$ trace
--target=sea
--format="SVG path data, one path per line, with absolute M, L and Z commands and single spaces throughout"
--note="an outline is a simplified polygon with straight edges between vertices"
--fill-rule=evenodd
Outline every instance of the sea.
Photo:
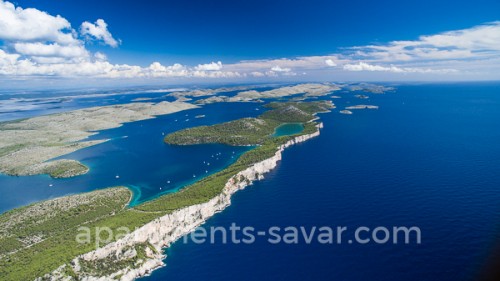
M 208 220 L 202 227 L 206 229 L 221 227 L 227 229 L 234 225 L 265 231 L 271 228 L 302 227 L 309 230 L 315 227 L 346 227 L 345 237 L 352 237 L 357 228 L 419 227 L 421 235 L 420 243 L 411 238 L 409 243 L 366 243 L 348 242 L 325 244 L 314 240 L 310 243 L 270 243 L 266 237 L 257 237 L 253 243 L 233 243 L 217 239 L 213 242 L 201 243 L 191 236 L 179 240 L 166 250 L 166 266 L 141 279 L 145 281 L 168 280 L 413 280 L 476 280 L 492 261 L 500 242 L 500 83 L 390 83 L 397 90 L 381 94 L 369 94 L 370 99 L 359 99 L 354 96 L 357 92 L 335 92 L 341 99 L 321 98 L 331 100 L 338 106 L 331 112 L 318 115 L 324 124 L 319 137 L 286 149 L 278 166 L 261 180 L 235 194 L 229 207 Z M 13 177 L 0 175 L 0 212 L 42 200 L 118 185 L 129 186 L 134 192 L 134 205 L 169 192 L 174 192 L 190 183 L 226 167 L 251 147 L 231 147 L 222 145 L 170 146 L 163 143 L 163 135 L 183 128 L 218 123 L 244 117 L 257 116 L 265 110 L 260 103 L 218 103 L 153 119 L 126 124 L 121 127 L 100 132 L 92 139 L 109 138 L 108 142 L 78 151 L 63 157 L 80 160 L 92 169 L 89 174 L 70 179 L 52 179 L 47 176 Z M 164 92 L 145 92 L 119 93 L 104 97 L 68 98 L 53 109 L 37 107 L 33 110 L 51 110 L 56 112 L 93 105 L 124 103 L 140 97 L 154 97 L 153 101 L 168 100 Z M 31 109 L 0 113 L 0 119 L 9 120 L 37 115 Z M 352 115 L 339 114 L 344 107 L 359 104 L 379 105 L 379 109 L 354 110 Z M 281 135 L 301 129 L 291 125 L 276 131 Z M 31 99 L 12 93 L 6 100 Z

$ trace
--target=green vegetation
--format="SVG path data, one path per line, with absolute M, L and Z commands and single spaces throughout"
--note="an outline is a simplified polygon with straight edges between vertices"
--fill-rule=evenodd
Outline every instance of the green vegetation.
M 58 160 L 47 163 L 49 164 L 43 169 L 43 173 L 49 175 L 54 178 L 66 178 L 75 176 L 87 173 L 89 169 L 88 167 L 78 161 L 72 160 L 62 159 L 64 160 Z
M 255 118 L 244 118 L 241 119 L 211 126 L 204 126 L 192 128 L 170 134 L 165 137 L 165 142 L 171 144 L 184 145 L 188 145 L 204 143 L 221 143 L 231 145 L 253 145 L 262 144 L 267 137 L 274 132 L 274 128 L 280 124 L 274 120 L 267 120 Z
M 273 156 L 279 147 L 295 136 L 268 137 L 276 126 L 284 122 L 295 122 L 306 113 L 309 121 L 314 118 L 313 113 L 329 109 L 328 103 L 317 103 L 310 105 L 303 103 L 290 103 L 274 104 L 269 105 L 272 110 L 263 114 L 266 118 L 252 119 L 247 118 L 214 126 L 193 128 L 194 132 L 209 131 L 216 134 L 228 128 L 237 131 L 246 138 L 247 143 L 258 140 L 261 145 L 243 154 L 236 162 L 225 169 L 178 191 L 131 208 L 125 208 L 133 194 L 127 189 L 122 187 L 106 189 L 42 202 L 10 211 L 0 215 L 0 280 L 33 280 L 53 271 L 62 265 L 66 265 L 64 272 L 68 277 L 76 275 L 69 265 L 74 258 L 95 249 L 96 231 L 90 231 L 92 243 L 81 244 L 76 241 L 79 227 L 84 226 L 92 230 L 106 227 L 119 234 L 122 226 L 132 230 L 178 209 L 206 202 L 220 194 L 228 180 L 237 173 L 256 163 Z M 128 250 L 136 252 L 127 259 L 118 259 L 100 260 L 99 263 L 85 262 L 81 264 L 82 272 L 88 274 L 104 275 L 128 266 L 134 267 L 143 260 L 148 250 L 155 250 L 148 244 L 140 244 Z M 244 126 L 247 121 L 267 133 L 257 137 L 243 133 L 239 126 Z M 300 135 L 313 133 L 317 130 L 315 122 L 306 122 Z M 203 141 L 221 141 L 219 137 L 206 134 Z M 286 118 L 276 115 L 276 110 L 285 114 Z M 98 246 L 105 246 L 104 242 Z
M 110 188 L 87 193 L 64 197 L 35 204 L 10 211 L 0 216 L 0 280 L 32 280 L 54 270 L 64 264 L 69 264 L 74 257 L 95 250 L 95 243 L 81 244 L 76 241 L 79 227 L 84 226 L 90 228 L 91 241 L 96 241 L 96 234 L 94 230 L 100 227 L 108 227 L 116 233 L 120 233 L 118 228 L 124 226 L 134 229 L 143 225 L 156 218 L 158 214 L 141 213 L 125 208 L 132 195 L 129 189 L 122 187 L 117 188 Z M 71 274 L 69 266 L 67 270 Z
M 266 159 L 274 155 L 278 146 L 293 138 L 289 136 L 268 140 L 262 145 L 245 153 L 234 163 L 225 169 L 219 172 L 201 180 L 175 193 L 168 194 L 135 207 L 135 209 L 147 212 L 153 212 L 170 213 L 183 207 L 207 202 L 221 193 L 227 181 L 233 176 L 253 164 Z
M 287 102 L 279 103 L 275 102 L 265 106 L 271 109 L 257 118 L 245 118 L 220 124 L 209 126 L 202 126 L 183 130 L 167 135 L 164 140 L 167 144 L 183 145 L 187 145 L 207 143 L 221 143 L 231 145 L 262 145 L 268 140 L 272 138 L 276 127 L 286 123 L 303 123 L 313 120 L 315 113 L 327 111 L 332 108 L 332 104 L 328 102 Z
M 26 144 L 24 143 L 19 143 L 21 144 L 16 144 L 3 147 L 0 147 L 0 157 L 7 155 L 26 147 Z
M 265 119 L 270 119 L 275 120 L 281 123 L 302 123 L 307 122 L 314 118 L 314 114 L 316 113 L 329 111 L 333 106 L 331 102 L 324 101 L 320 101 L 316 102 L 274 102 L 264 106 L 273 109 L 266 112 L 259 117 Z

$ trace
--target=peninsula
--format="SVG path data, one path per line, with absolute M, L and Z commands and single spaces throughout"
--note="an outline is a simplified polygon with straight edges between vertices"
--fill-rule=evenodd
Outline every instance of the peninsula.
M 78 161 L 66 159 L 50 160 L 78 150 L 107 141 L 108 140 L 84 140 L 100 131 L 118 127 L 125 123 L 153 118 L 158 115 L 168 114 L 198 107 L 189 103 L 175 101 L 155 103 L 145 102 L 87 108 L 73 111 L 8 122 L 0 123 L 0 173 L 18 176 L 42 174 L 48 174 L 55 178 L 70 177 L 86 173 L 89 169 Z
M 177 132 L 165 137 L 165 141 L 177 145 L 216 142 L 238 145 L 257 145 L 255 148 L 241 155 L 237 161 L 225 169 L 201 180 L 174 193 L 167 194 L 132 208 L 127 207 L 131 194 L 126 188 L 113 188 L 51 200 L 16 209 L 0 215 L 0 225 L 3 230 L 0 234 L 0 276 L 5 280 L 133 280 L 163 265 L 163 249 L 204 222 L 208 218 L 230 205 L 232 194 L 250 184 L 255 180 L 259 180 L 281 160 L 281 152 L 288 146 L 318 136 L 322 124 L 316 122 L 316 113 L 329 111 L 334 106 L 328 102 L 310 102 L 292 103 L 269 103 L 269 111 L 254 119 L 247 118 L 212 126 L 199 127 Z M 93 230 L 99 227 L 108 227 L 116 234 L 123 227 L 136 230 L 128 234 L 99 245 L 98 250 L 93 243 L 81 244 L 74 240 L 81 225 Z M 293 135 L 272 137 L 275 127 L 281 124 L 303 122 L 304 131 Z M 222 131 L 232 132 L 239 137 L 215 136 Z M 242 133 L 247 130 L 247 126 L 254 126 L 255 136 Z M 93 240 L 95 233 L 91 232 Z
M 271 110 L 264 113 L 257 118 L 246 118 L 211 126 L 202 126 L 183 130 L 170 134 L 165 137 L 165 142 L 169 144 L 183 145 L 187 145 L 209 143 L 220 143 L 230 145 L 238 145 L 242 146 L 257 145 L 261 145 L 272 138 L 275 128 L 287 123 L 304 123 L 310 121 L 312 114 L 327 111 L 335 107 L 329 100 L 322 102 L 275 102 L 264 105 Z

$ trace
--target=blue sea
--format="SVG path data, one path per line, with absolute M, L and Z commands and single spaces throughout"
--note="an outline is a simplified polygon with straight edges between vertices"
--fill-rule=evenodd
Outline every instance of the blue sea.
M 390 280 L 451 280 L 474 280 L 487 263 L 500 239 L 500 83 L 461 83 L 457 84 L 395 84 L 396 91 L 380 95 L 370 94 L 368 101 L 354 98 L 355 92 L 335 93 L 343 97 L 332 101 L 339 107 L 332 112 L 319 115 L 324 124 L 321 136 L 287 149 L 280 164 L 262 180 L 235 194 L 229 207 L 206 222 L 204 228 L 222 226 L 228 228 L 232 223 L 265 231 L 271 227 L 304 226 L 345 226 L 348 233 L 360 226 L 371 227 L 416 226 L 421 229 L 421 244 L 369 244 L 349 243 L 325 245 L 319 243 L 271 244 L 264 239 L 258 239 L 252 244 L 209 243 L 197 244 L 192 239 L 176 241 L 167 251 L 166 266 L 141 280 Z M 92 168 L 90 174 L 70 180 L 55 180 L 42 176 L 14 178 L 0 175 L 1 211 L 39 200 L 119 184 L 135 188 L 138 201 L 154 198 L 166 190 L 173 191 L 202 176 L 207 169 L 203 162 L 220 153 L 219 163 L 209 169 L 209 174 L 226 166 L 247 149 L 217 145 L 186 147 L 173 147 L 163 144 L 161 135 L 188 126 L 211 124 L 262 113 L 260 104 L 243 103 L 239 104 L 214 104 L 202 108 L 134 123 L 100 133 L 97 137 L 111 137 L 112 141 L 74 153 L 69 157 L 81 160 Z M 356 110 L 352 116 L 338 113 L 347 105 L 370 104 L 381 106 L 378 110 Z M 206 114 L 205 118 L 192 118 L 199 114 Z M 174 183 L 170 188 L 164 183 L 168 180 Z

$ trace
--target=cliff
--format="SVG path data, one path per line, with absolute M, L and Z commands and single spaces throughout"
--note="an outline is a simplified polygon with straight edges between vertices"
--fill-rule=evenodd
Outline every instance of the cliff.
M 205 203 L 194 205 L 180 209 L 169 214 L 156 219 L 148 223 L 122 238 L 103 247 L 77 257 L 72 261 L 71 268 L 80 280 L 123 280 L 121 281 L 132 280 L 148 274 L 154 270 L 165 265 L 163 261 L 166 257 L 163 253 L 163 249 L 169 246 L 178 239 L 194 230 L 215 214 L 222 211 L 231 204 L 231 198 L 233 194 L 249 185 L 254 181 L 263 179 L 265 174 L 272 170 L 282 158 L 282 152 L 288 147 L 308 140 L 319 135 L 323 124 L 319 123 L 315 132 L 310 134 L 298 136 L 278 147 L 276 153 L 271 157 L 250 166 L 244 170 L 231 177 L 226 183 L 222 193 Z M 64 265 L 51 273 L 36 280 L 73 280 L 65 273 L 71 270 Z M 106 270 L 98 272 L 94 269 L 97 264 Z

